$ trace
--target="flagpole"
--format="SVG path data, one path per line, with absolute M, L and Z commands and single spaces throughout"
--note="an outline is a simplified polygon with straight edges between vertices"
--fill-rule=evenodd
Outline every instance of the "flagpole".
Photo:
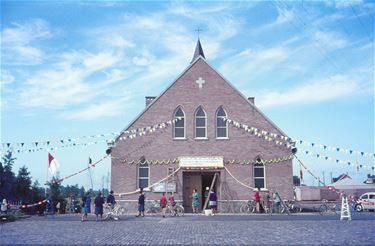
M 48 173 L 49 169 L 48 171 L 49 167 L 49 160 L 47 157 L 47 169 L 46 176 L 45 191 L 45 195 L 47 198 L 47 193 L 48 179 Z M 48 153 L 49 155 L 49 152 Z

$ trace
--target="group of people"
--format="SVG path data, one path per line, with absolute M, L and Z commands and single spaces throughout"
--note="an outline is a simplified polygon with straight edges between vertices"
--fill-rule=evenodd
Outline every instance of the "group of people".
M 91 213 L 91 199 L 90 192 L 87 192 L 83 198 L 82 201 L 82 216 L 81 220 L 83 223 L 83 221 L 88 219 L 88 214 Z M 103 206 L 105 202 L 104 195 L 100 192 L 99 192 L 94 201 L 95 209 L 96 220 L 97 222 L 100 215 L 100 219 L 102 219 L 103 213 Z M 115 198 L 113 194 L 114 192 L 111 190 L 106 200 L 107 204 L 113 208 L 116 203 Z
M 172 207 L 172 209 L 174 209 L 176 204 L 174 197 L 172 193 L 170 194 L 168 199 L 167 198 L 165 193 L 162 193 L 159 203 L 162 210 L 161 210 L 163 218 L 165 218 L 166 211 L 167 205 L 167 200 L 168 200 Z M 145 193 L 144 193 L 142 188 L 140 188 L 140 190 L 138 200 L 138 215 L 137 213 L 136 217 L 144 217 L 145 205 Z
M 270 206 L 271 202 L 273 202 L 276 209 L 278 209 L 280 206 L 281 201 L 280 198 L 279 194 L 275 191 L 276 192 L 270 192 L 266 191 L 262 193 L 262 200 L 260 194 L 260 189 L 256 187 L 256 191 L 254 193 L 254 197 L 256 204 L 256 212 L 259 213 L 263 212 L 268 213 L 270 212 Z
M 209 187 L 206 187 L 204 194 L 205 201 L 208 197 L 208 208 L 212 210 L 212 213 L 215 213 L 217 210 L 217 197 L 216 193 L 212 190 L 210 192 Z M 192 199 L 192 207 L 193 213 L 199 213 L 200 199 L 199 192 L 198 194 L 196 187 L 194 190 L 193 188 Z

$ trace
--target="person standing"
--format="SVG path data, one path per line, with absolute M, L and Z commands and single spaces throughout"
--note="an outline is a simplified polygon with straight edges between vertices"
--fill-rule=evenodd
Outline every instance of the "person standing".
M 266 214 L 267 213 L 269 212 L 270 203 L 270 199 L 269 192 L 267 191 L 263 193 L 263 206 Z
M 210 192 L 209 191 L 209 187 L 206 187 L 206 189 L 204 193 L 204 200 L 205 198 L 204 203 L 206 201 L 209 196 Z
M 212 211 L 212 215 L 213 214 L 216 212 L 217 208 L 217 196 L 215 192 L 213 191 L 211 191 L 209 197 L 209 207 Z
M 198 213 L 199 208 L 198 210 L 198 208 L 200 204 L 199 199 L 199 195 L 197 191 L 197 189 L 193 189 L 192 200 L 192 205 L 193 213 Z
M 7 200 L 4 198 L 1 205 L 1 213 L 6 214 L 7 214 L 8 207 Z
M 140 216 L 144 217 L 145 203 L 145 194 L 143 192 L 143 188 L 140 188 L 140 192 L 139 192 L 140 194 L 138 198 L 138 215 L 136 215 L 136 217 L 140 217 Z
M 101 192 L 99 192 L 94 201 L 95 207 L 96 222 L 97 220 L 98 222 L 98 216 L 100 215 L 101 220 L 102 219 L 103 211 L 104 198 Z
M 115 198 L 113 194 L 115 192 L 112 190 L 111 189 L 110 193 L 107 198 L 106 202 L 109 204 L 110 204 L 111 209 L 113 209 L 115 204 L 116 204 Z
M 167 202 L 167 197 L 166 199 L 165 193 L 162 193 L 162 195 L 160 199 L 160 206 L 162 210 L 162 214 L 163 218 L 165 218 L 165 214 Z
M 256 208 L 256 212 L 259 213 L 260 213 L 260 195 L 259 193 L 260 189 L 258 188 L 256 188 L 255 196 Z
M 280 205 L 281 201 L 279 197 L 279 195 L 275 190 L 273 193 L 273 202 L 275 206 L 275 210 L 278 214 L 280 211 Z
M 91 213 L 91 201 L 90 192 L 87 192 L 83 199 L 84 199 L 83 204 L 83 211 L 81 221 L 83 222 L 85 218 L 87 221 L 88 217 L 88 213 Z

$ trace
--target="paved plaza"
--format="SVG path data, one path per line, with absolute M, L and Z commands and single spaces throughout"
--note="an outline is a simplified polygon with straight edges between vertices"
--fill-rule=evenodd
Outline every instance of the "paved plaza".
M 143 218 L 137 218 L 133 216 L 129 216 L 118 221 L 102 221 L 96 222 L 94 216 L 89 217 L 89 221 L 81 222 L 79 215 L 62 215 L 43 217 L 34 216 L 14 222 L 2 224 L 0 230 L 0 245 L 9 244 L 65 244 L 144 244 L 148 245 L 185 244 L 250 245 L 248 244 L 283 245 L 374 245 L 375 239 L 375 213 L 353 214 L 353 221 L 340 221 L 338 215 L 321 216 L 317 214 L 279 215 L 217 215 L 209 217 L 198 215 L 187 214 L 183 217 L 175 217 L 147 216 Z

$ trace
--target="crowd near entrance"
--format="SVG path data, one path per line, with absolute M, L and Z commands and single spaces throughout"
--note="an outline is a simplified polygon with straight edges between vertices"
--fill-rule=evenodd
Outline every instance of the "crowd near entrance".
M 183 205 L 185 209 L 185 212 L 192 212 L 192 198 L 193 190 L 196 189 L 199 196 L 199 205 L 198 207 L 200 211 L 202 210 L 205 202 L 205 199 L 208 195 L 208 189 L 211 185 L 214 179 L 215 173 L 220 173 L 216 171 L 183 171 Z M 217 183 L 218 181 L 217 178 L 212 190 L 217 194 Z

